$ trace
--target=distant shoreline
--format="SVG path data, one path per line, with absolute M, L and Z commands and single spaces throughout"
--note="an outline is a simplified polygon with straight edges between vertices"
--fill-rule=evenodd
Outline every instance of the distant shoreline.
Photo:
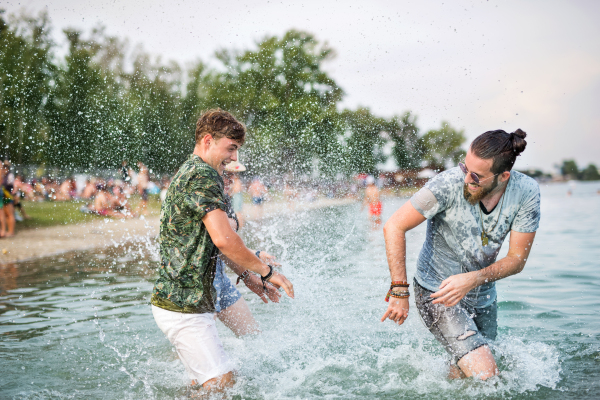
M 124 220 L 110 219 L 100 219 L 92 222 L 28 229 L 18 231 L 15 236 L 10 238 L 0 239 L 0 264 L 16 263 L 44 257 L 52 256 L 74 251 L 88 251 L 97 248 L 122 245 L 130 242 L 148 240 L 157 236 L 159 227 L 159 216 L 150 216 L 143 219 L 128 219 Z M 353 203 L 359 200 L 351 198 L 338 199 L 319 198 L 312 202 L 294 202 L 293 206 L 282 202 L 267 202 L 263 207 L 263 218 L 283 213 L 292 213 L 312 209 Z M 248 204 L 244 204 L 243 214 L 246 220 L 257 220 L 260 213 L 258 207 Z

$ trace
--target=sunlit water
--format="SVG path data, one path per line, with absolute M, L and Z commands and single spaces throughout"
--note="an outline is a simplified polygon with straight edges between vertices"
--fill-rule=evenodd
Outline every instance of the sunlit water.
M 236 338 L 219 322 L 218 329 L 227 351 L 238 367 L 238 383 L 232 392 L 233 398 L 256 399 L 450 398 L 457 399 L 529 399 L 600 398 L 600 196 L 596 192 L 600 184 L 577 184 L 569 198 L 567 184 L 542 186 L 542 221 L 531 256 L 523 273 L 499 283 L 499 337 L 492 347 L 502 374 L 486 382 L 447 379 L 447 356 L 422 324 L 413 307 L 408 321 L 401 327 L 379 321 L 387 306 L 383 299 L 390 283 L 381 228 L 372 230 L 358 204 L 306 212 L 248 225 L 242 232 L 250 247 L 264 249 L 281 257 L 284 272 L 295 285 L 296 300 L 285 299 L 279 304 L 264 305 L 254 294 L 242 291 L 264 332 L 256 337 Z M 65 255 L 36 261 L 0 267 L 0 399 L 43 398 L 163 399 L 187 397 L 185 371 L 169 343 L 154 323 L 148 302 L 157 264 L 156 249 L 153 243 L 138 243 L 102 252 Z M 424 238 L 424 225 L 409 233 L 409 277 L 413 277 L 416 257 Z M 407 199 L 384 200 L 384 220 L 388 218 Z

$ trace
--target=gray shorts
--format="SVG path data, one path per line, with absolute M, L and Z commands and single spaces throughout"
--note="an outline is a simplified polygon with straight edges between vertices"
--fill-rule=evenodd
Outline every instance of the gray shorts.
M 434 299 L 430 297 L 433 292 L 421 287 L 415 279 L 414 286 L 415 302 L 420 315 L 425 325 L 452 356 L 455 362 L 470 352 L 488 343 L 488 340 L 495 340 L 497 333 L 497 301 L 485 308 L 477 308 L 468 306 L 462 301 L 454 307 L 447 307 L 441 304 L 431 304 Z

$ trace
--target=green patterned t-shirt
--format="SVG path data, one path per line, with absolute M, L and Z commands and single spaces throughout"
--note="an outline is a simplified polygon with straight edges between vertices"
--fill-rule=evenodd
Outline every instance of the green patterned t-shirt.
M 216 209 L 226 210 L 226 206 L 223 181 L 218 172 L 193 153 L 184 163 L 172 180 L 161 208 L 159 239 L 160 257 L 159 277 L 155 283 L 151 303 L 157 307 L 185 313 L 207 313 L 214 312 L 214 293 L 213 282 L 218 251 L 201 219 L 208 213 Z

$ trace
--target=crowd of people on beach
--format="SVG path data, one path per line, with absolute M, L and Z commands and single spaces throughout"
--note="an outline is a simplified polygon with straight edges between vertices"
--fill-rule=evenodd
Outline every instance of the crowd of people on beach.
M 169 182 L 168 178 L 151 180 L 148 168 L 141 162 L 137 163 L 137 171 L 133 170 L 125 160 L 116 177 L 91 176 L 86 178 L 84 175 L 70 176 L 62 179 L 45 175 L 35 178 L 26 178 L 22 173 L 16 173 L 9 160 L 0 161 L 0 238 L 15 236 L 16 223 L 32 218 L 27 213 L 25 203 L 50 201 L 55 202 L 77 201 L 82 203 L 80 211 L 86 213 L 115 218 L 128 218 L 147 215 L 148 211 L 148 194 L 158 194 L 161 190 L 166 191 Z M 130 200 L 131 196 L 138 194 L 140 199 L 136 208 L 132 209 Z
M 82 212 L 112 218 L 130 218 L 148 215 L 148 194 L 159 194 L 160 200 L 163 201 L 171 179 L 170 176 L 152 176 L 148 168 L 140 161 L 135 170 L 124 160 L 117 173 L 110 177 L 105 174 L 94 176 L 76 175 L 59 178 L 49 175 L 27 178 L 7 160 L 1 161 L 0 180 L 2 187 L 0 194 L 0 204 L 2 208 L 0 214 L 0 238 L 13 236 L 18 222 L 31 218 L 26 211 L 26 202 L 36 202 L 51 201 L 55 202 L 76 201 L 83 203 L 78 209 Z M 228 188 L 233 207 L 242 225 L 245 220 L 242 211 L 245 196 L 256 211 L 258 219 L 264 216 L 263 205 L 272 199 L 272 192 L 280 193 L 284 202 L 293 210 L 298 202 L 312 202 L 321 196 L 330 197 L 357 197 L 360 188 L 368 186 L 366 176 L 360 176 L 353 181 L 330 182 L 326 184 L 312 182 L 305 178 L 297 179 L 287 176 L 280 180 L 266 180 L 256 176 L 243 176 L 246 169 L 241 163 L 235 162 L 228 166 L 225 176 L 229 183 Z M 133 209 L 130 200 L 133 195 L 139 196 L 138 205 Z

